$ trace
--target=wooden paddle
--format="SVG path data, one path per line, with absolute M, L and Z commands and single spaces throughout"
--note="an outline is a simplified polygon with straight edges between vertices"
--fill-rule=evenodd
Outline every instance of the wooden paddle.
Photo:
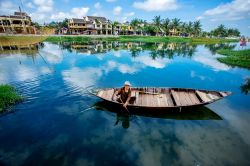
M 130 114 L 130 113 L 127 107 L 124 107 L 129 114 Z M 121 99 L 120 96 L 119 98 L 123 105 L 124 105 L 124 103 Z

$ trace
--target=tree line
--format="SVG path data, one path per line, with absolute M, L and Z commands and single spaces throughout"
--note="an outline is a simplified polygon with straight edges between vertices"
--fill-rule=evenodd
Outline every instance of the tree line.
M 239 37 L 240 35 L 240 31 L 236 28 L 228 28 L 223 25 L 222 24 L 217 27 L 209 32 L 203 31 L 202 29 L 202 25 L 200 21 L 201 20 L 184 22 L 177 18 L 170 19 L 168 18 L 162 19 L 161 16 L 155 16 L 150 23 L 145 20 L 140 19 L 136 18 L 130 21 L 127 25 L 130 25 L 133 29 L 136 34 L 149 35 L 155 36 L 164 35 L 170 35 L 188 37 Z M 56 30 L 63 28 L 68 28 L 68 19 L 65 18 L 62 22 L 57 22 L 53 21 L 48 24 L 44 24 L 44 26 L 49 26 L 47 27 L 58 29 Z M 125 34 L 126 28 L 126 26 L 121 26 L 121 34 Z M 112 23 L 112 30 L 113 30 L 115 26 L 119 25 L 120 23 L 116 21 Z M 39 25 L 36 23 L 33 24 L 39 29 Z

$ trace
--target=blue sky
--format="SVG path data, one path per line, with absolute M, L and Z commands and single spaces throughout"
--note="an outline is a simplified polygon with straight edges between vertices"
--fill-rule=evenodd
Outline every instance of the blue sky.
M 201 0 L 0 0 L 0 14 L 12 14 L 19 6 L 33 18 L 31 19 L 40 23 L 49 22 L 53 20 L 58 21 L 68 18 L 74 17 L 75 18 L 81 17 L 88 15 L 104 16 L 113 21 L 115 20 L 120 22 L 129 21 L 134 18 L 140 18 L 150 22 L 155 15 L 159 15 L 163 18 L 179 18 L 183 21 L 194 21 L 198 19 L 202 22 L 203 30 L 208 31 L 216 27 L 220 24 L 226 25 L 227 27 L 238 28 L 244 36 L 245 35 L 250 36 L 250 0 L 209 0 L 205 1 Z

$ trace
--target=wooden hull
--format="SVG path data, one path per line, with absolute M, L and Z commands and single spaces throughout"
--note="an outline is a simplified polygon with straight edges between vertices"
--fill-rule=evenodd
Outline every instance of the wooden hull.
M 177 110 L 181 111 L 182 110 L 193 109 L 194 107 L 198 107 L 206 105 L 221 99 L 231 94 L 231 92 L 217 91 L 200 90 L 196 89 L 178 88 L 131 88 L 132 95 L 133 101 L 130 102 L 127 107 L 129 109 L 141 109 L 146 110 L 144 109 L 151 110 L 149 109 L 158 110 Z M 115 91 L 120 88 L 104 88 L 100 89 L 91 90 L 90 93 L 116 106 L 122 106 L 122 103 L 118 102 L 117 103 L 117 99 L 112 100 L 112 97 Z
M 147 109 L 139 108 L 137 109 L 133 108 L 129 108 L 130 115 L 134 115 L 146 117 L 157 118 L 166 119 L 185 120 L 222 120 L 222 118 L 217 114 L 210 109 L 206 107 L 193 107 L 191 108 L 181 112 L 173 110 L 157 109 Z M 123 109 L 121 105 L 115 105 L 109 102 L 105 101 L 97 101 L 93 106 L 98 110 L 107 111 L 115 113 L 121 116 L 127 116 L 128 114 L 126 110 Z

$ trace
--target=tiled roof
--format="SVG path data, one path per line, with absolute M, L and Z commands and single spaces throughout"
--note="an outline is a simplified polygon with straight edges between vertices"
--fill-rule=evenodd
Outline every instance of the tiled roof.
M 85 20 L 84 19 L 72 18 L 73 23 L 85 23 Z
M 99 20 L 97 21 L 103 22 L 107 22 L 107 19 L 104 17 L 91 16 L 87 16 L 90 21 Z

